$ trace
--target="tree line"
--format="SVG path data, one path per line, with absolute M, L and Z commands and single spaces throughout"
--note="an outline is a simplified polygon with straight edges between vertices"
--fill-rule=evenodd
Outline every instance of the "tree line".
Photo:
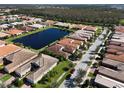
M 91 7 L 93 8 L 89 7 L 85 7 L 87 8 L 71 8 L 67 9 L 57 8 L 52 8 L 36 9 L 19 9 L 15 11 L 11 11 L 11 14 L 25 14 L 30 16 L 41 17 L 45 19 L 50 19 L 64 22 L 77 23 L 90 24 L 88 23 L 97 24 L 118 24 L 120 19 L 123 19 L 124 17 L 124 10 L 115 9 L 111 8 L 101 8 Z

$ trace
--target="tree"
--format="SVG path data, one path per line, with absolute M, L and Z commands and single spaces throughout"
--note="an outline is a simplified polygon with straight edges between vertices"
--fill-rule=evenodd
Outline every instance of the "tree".
M 85 76 L 86 72 L 85 70 L 79 69 L 77 71 L 77 77 L 81 78 Z
M 73 80 L 74 79 L 68 79 L 70 80 L 66 80 L 64 84 L 65 86 L 69 88 L 73 88 L 74 87 Z
M 19 80 L 19 78 L 17 78 L 14 83 L 15 86 L 20 87 L 24 84 L 23 80 Z
M 78 84 L 78 87 L 83 80 L 82 78 L 85 76 L 86 73 L 87 72 L 81 69 L 78 69 L 77 72 L 77 74 L 75 78 L 74 79 L 74 80 L 77 86 Z
M 68 65 L 71 69 L 74 65 L 71 61 Z

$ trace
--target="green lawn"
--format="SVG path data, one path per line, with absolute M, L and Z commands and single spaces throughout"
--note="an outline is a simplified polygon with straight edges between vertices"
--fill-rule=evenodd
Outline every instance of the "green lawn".
M 0 78 L 0 81 L 4 82 L 10 78 L 12 77 L 10 76 L 12 75 L 6 74 L 4 76 Z
M 56 73 L 53 77 L 48 78 L 51 80 L 49 81 L 45 84 L 39 83 L 35 84 L 35 88 L 45 88 L 49 87 L 52 83 L 54 80 L 56 82 L 58 79 L 65 71 L 63 69 L 64 67 L 68 67 L 69 63 L 68 61 L 65 61 L 61 62 L 55 67 L 50 71 L 57 71 L 57 75 Z M 57 85 L 59 86 L 65 78 L 66 73 L 61 80 L 60 78 L 60 81 L 56 83 L 59 83 Z M 67 74 L 68 72 L 69 71 L 66 72 Z
M 93 73 L 89 72 L 88 76 L 91 77 L 95 77 L 95 75 Z
M 124 19 L 122 19 L 118 22 L 122 25 L 124 25 Z

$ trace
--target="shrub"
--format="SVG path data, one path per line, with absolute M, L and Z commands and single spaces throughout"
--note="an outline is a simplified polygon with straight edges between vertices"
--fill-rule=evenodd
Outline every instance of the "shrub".
M 87 79 L 88 80 L 85 80 L 84 84 L 80 87 L 84 88 L 88 87 L 90 83 L 89 79 Z
M 20 87 L 24 84 L 23 80 L 16 79 L 14 84 L 16 85 L 14 86 Z
M 75 70 L 76 69 L 71 69 L 70 72 L 72 75 L 73 73 Z
M 74 65 L 71 61 L 68 66 L 69 66 L 71 69 Z
M 66 80 L 70 79 L 71 75 L 72 74 L 68 74 L 66 77 Z
M 68 67 L 64 67 L 63 69 L 64 71 L 68 71 L 70 69 Z

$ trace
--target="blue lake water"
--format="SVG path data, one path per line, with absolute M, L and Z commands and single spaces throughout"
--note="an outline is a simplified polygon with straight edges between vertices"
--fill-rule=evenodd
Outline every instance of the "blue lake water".
M 21 43 L 25 46 L 29 46 L 34 49 L 38 49 L 42 48 L 51 43 L 63 37 L 65 37 L 63 36 L 70 34 L 66 31 L 61 30 L 59 29 L 52 28 L 45 30 L 37 33 L 26 36 L 13 40 L 14 43 L 18 43 L 16 42 Z

